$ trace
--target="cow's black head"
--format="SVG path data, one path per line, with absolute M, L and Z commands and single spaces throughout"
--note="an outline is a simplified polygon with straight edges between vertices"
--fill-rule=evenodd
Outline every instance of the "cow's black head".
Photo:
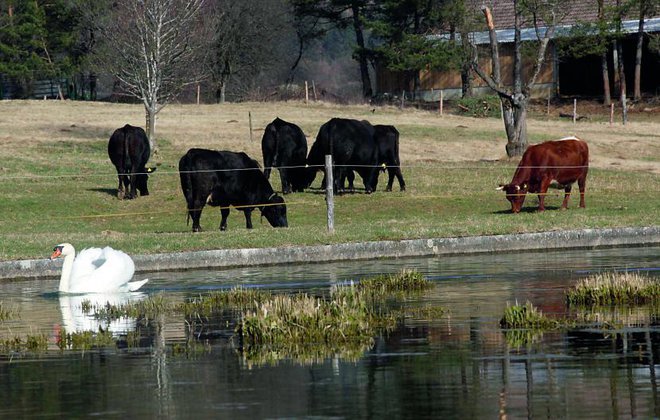
M 524 203 L 528 188 L 527 184 L 520 185 L 516 184 L 505 184 L 496 189 L 505 191 L 507 198 L 511 204 L 511 209 L 513 213 L 518 213 L 521 211 L 523 203 Z
M 267 201 L 267 205 L 261 208 L 262 216 L 265 216 L 269 223 L 274 227 L 288 227 L 285 203 L 283 197 L 273 194 Z

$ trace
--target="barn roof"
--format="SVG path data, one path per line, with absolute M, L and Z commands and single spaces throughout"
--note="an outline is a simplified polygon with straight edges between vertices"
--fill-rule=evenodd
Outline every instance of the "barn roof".
M 571 0 L 570 6 L 559 11 L 560 15 L 558 20 L 564 25 L 573 25 L 579 22 L 596 22 L 598 19 L 598 6 L 596 0 Z M 469 0 L 476 11 L 480 10 L 484 5 L 489 7 L 492 13 L 494 22 L 496 29 L 510 29 L 514 27 L 514 4 L 513 0 Z M 638 9 L 633 8 L 625 20 L 634 21 L 638 21 Z M 616 0 L 602 0 L 606 9 L 616 6 Z M 655 13 L 652 17 L 660 18 L 660 13 Z M 523 27 L 532 25 L 530 21 L 527 24 L 523 23 Z
M 471 0 L 476 11 L 485 5 L 490 7 L 499 43 L 508 43 L 514 41 L 514 5 L 513 0 Z M 561 24 L 556 25 L 555 36 L 568 32 L 573 25 L 582 22 L 596 22 L 598 18 L 598 8 L 595 0 L 575 0 L 571 2 L 571 7 L 564 11 L 564 15 L 559 18 Z M 522 22 L 521 27 L 521 40 L 526 41 L 533 41 L 543 37 L 547 28 L 540 25 L 538 34 L 530 22 Z M 660 32 L 660 13 L 656 13 L 653 17 L 645 18 L 645 32 Z M 639 22 L 638 18 L 631 18 L 622 22 L 622 33 L 637 33 Z M 490 43 L 488 31 L 470 32 L 473 44 L 486 44 Z M 448 39 L 450 34 L 444 34 L 433 35 L 429 38 Z M 605 6 L 615 6 L 615 0 L 604 0 Z M 460 34 L 455 35 L 460 39 Z

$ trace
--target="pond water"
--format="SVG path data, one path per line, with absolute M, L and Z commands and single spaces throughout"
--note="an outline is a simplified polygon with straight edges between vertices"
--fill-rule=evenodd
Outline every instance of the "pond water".
M 5 340 L 20 334 L 46 333 L 49 338 L 49 351 L 0 357 L 0 418 L 43 416 L 76 417 L 262 418 L 267 417 L 415 418 L 574 417 L 660 417 L 660 406 L 656 368 L 660 355 L 659 327 L 654 317 L 635 309 L 618 309 L 621 321 L 608 330 L 596 328 L 545 333 L 521 344 L 500 329 L 498 323 L 508 303 L 529 301 L 547 314 L 565 315 L 564 291 L 581 278 L 595 272 L 617 270 L 643 271 L 651 276 L 660 276 L 660 247 L 442 257 L 245 268 L 225 270 L 147 273 L 150 281 L 134 299 L 157 294 L 179 299 L 238 285 L 284 291 L 301 290 L 317 293 L 333 285 L 375 274 L 399 272 L 402 268 L 417 269 L 436 284 L 430 291 L 410 299 L 404 304 L 442 306 L 448 313 L 438 319 L 407 319 L 392 332 L 375 338 L 374 346 L 355 358 L 332 357 L 306 362 L 284 358 L 265 364 L 247 361 L 231 344 L 231 327 L 205 331 L 192 330 L 185 319 L 165 317 L 142 329 L 138 345 L 87 351 L 60 351 L 54 342 L 59 330 L 98 329 L 98 322 L 83 314 L 77 297 L 62 298 L 56 294 L 57 280 L 19 280 L 0 283 L 3 306 L 17 308 L 21 317 L 0 322 L 0 337 Z M 140 320 L 123 318 L 102 326 L 120 336 L 134 331 Z M 191 334 L 199 344 L 197 352 L 174 352 L 172 344 L 190 342 Z

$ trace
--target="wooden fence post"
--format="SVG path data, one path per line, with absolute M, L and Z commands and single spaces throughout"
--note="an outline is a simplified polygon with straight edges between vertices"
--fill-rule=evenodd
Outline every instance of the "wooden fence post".
M 307 105 L 309 101 L 309 94 L 308 83 L 309 82 L 305 81 L 305 104 Z
M 315 82 L 316 81 L 312 80 L 312 90 L 315 103 L 318 100 L 317 95 L 315 84 Z
M 577 118 L 577 99 L 574 99 L 573 110 L 573 122 L 575 125 Z
M 249 112 L 249 135 L 251 143 L 253 139 L 253 135 L 252 130 L 253 132 L 252 125 L 252 121 L 251 112 Z
M 610 106 L 610 127 L 613 126 L 614 114 L 614 103 L 611 103 Z
M 332 160 L 332 155 L 325 155 L 325 167 L 326 189 L 327 217 L 327 225 L 328 233 L 334 234 L 334 206 L 333 187 L 334 183 L 333 179 Z
M 439 112 L 442 117 L 443 114 L 444 98 L 443 91 L 441 88 L 440 93 L 439 108 Z
M 200 103 L 200 96 L 201 90 L 199 82 L 197 85 L 197 95 L 196 102 L 198 106 Z

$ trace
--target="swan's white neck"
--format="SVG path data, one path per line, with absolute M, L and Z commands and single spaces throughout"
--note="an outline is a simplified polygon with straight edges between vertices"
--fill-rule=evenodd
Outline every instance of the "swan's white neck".
M 75 252 L 65 256 L 63 263 L 61 276 L 59 286 L 59 292 L 68 292 L 70 287 L 70 281 L 72 268 L 75 257 Z

